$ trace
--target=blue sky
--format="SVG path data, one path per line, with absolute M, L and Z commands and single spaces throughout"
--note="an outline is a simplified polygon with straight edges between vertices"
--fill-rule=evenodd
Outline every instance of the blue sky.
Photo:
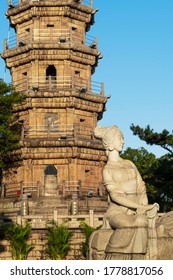
M 139 140 L 137 136 L 133 136 L 130 126 L 133 123 L 145 128 L 149 124 L 155 131 L 160 132 L 165 129 L 171 132 L 173 128 L 173 118 L 172 114 L 173 100 L 173 0 L 110 0 L 106 1 L 100 0 L 94 0 L 94 8 L 100 8 L 95 17 L 95 23 L 90 31 L 90 35 L 97 36 L 99 43 L 99 48 L 103 57 L 92 79 L 99 82 L 104 82 L 105 86 L 105 95 L 112 95 L 107 104 L 107 111 L 105 112 L 103 120 L 98 124 L 108 126 L 115 124 L 119 126 L 123 133 L 125 138 L 125 149 L 129 146 L 133 148 L 138 148 L 143 146 L 149 151 L 159 156 L 165 153 L 163 149 L 146 145 L 145 142 Z M 4 13 L 7 7 L 7 0 L 3 0 L 0 9 L 0 52 L 3 52 L 3 38 L 8 37 L 8 20 L 5 19 Z M 4 78 L 4 64 L 2 59 L 0 59 L 0 77 Z

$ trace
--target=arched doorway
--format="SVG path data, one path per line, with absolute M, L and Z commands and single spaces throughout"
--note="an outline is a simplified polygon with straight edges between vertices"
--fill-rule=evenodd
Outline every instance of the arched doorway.
M 46 80 L 48 83 L 49 87 L 53 87 L 51 86 L 55 87 L 56 85 L 57 72 L 55 66 L 53 65 L 49 65 L 46 70 Z
M 55 81 L 57 74 L 57 73 L 56 69 L 54 65 L 49 65 L 46 70 L 46 77 L 48 78 L 50 75 L 51 79 L 54 79 Z
M 57 194 L 58 188 L 58 180 L 57 176 L 58 174 L 57 170 L 54 165 L 47 165 L 44 170 L 44 181 L 45 195 Z

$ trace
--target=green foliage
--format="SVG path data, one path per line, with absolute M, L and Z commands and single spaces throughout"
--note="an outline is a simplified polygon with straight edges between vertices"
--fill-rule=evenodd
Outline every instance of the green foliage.
M 140 149 L 136 149 L 128 148 L 121 154 L 122 158 L 130 160 L 135 164 L 140 173 L 142 177 L 145 182 L 147 190 L 147 194 L 150 202 L 154 200 L 152 199 L 155 199 L 157 193 L 157 189 L 154 184 L 153 179 L 155 172 L 155 170 L 157 170 L 158 163 L 158 159 L 156 159 L 155 155 L 151 153 L 148 152 L 145 148 L 141 147 Z
M 134 150 L 132 149 L 133 153 L 124 153 L 125 157 L 132 160 L 138 168 L 146 184 L 150 203 L 157 202 L 160 206 L 160 211 L 165 212 L 173 210 L 173 200 L 172 196 L 173 190 L 173 134 L 164 129 L 161 133 L 154 132 L 149 125 L 144 129 L 138 126 L 131 124 L 131 129 L 134 135 L 137 135 L 140 139 L 145 141 L 148 144 L 153 145 L 157 145 L 165 149 L 168 153 L 163 156 L 159 158 L 155 158 L 148 153 L 148 157 L 144 152 L 144 154 L 139 151 L 141 155 L 136 156 Z
M 170 155 L 165 155 L 158 159 L 158 165 L 153 175 L 154 180 L 153 181 L 157 189 L 156 198 L 157 201 L 159 201 L 160 208 L 163 212 L 167 212 L 168 211 L 173 210 L 173 157 Z
M 46 256 L 53 260 L 63 260 L 66 256 L 68 252 L 70 249 L 70 242 L 69 244 L 70 239 L 72 236 L 72 231 L 71 231 L 66 227 L 64 223 L 63 223 L 59 225 L 56 222 L 52 221 L 50 227 L 48 227 L 47 248 L 46 246 L 45 252 Z
M 11 152 L 19 148 L 19 135 L 20 129 L 19 122 L 17 114 L 16 113 L 15 115 L 13 110 L 16 105 L 20 104 L 24 101 L 25 97 L 20 94 L 16 92 L 12 85 L 8 84 L 6 84 L 1 78 L 0 80 L 0 168 L 5 167 L 8 163 L 10 160 L 11 156 Z
M 173 132 L 171 133 L 165 129 L 160 133 L 154 132 L 154 130 L 150 128 L 149 124 L 145 129 L 144 129 L 138 126 L 135 126 L 133 123 L 130 128 L 133 132 L 133 134 L 138 136 L 141 140 L 144 140 L 147 144 L 154 145 L 152 144 L 160 146 L 170 153 L 173 154 Z
M 82 243 L 82 252 L 83 256 L 87 258 L 89 249 L 89 240 L 92 233 L 94 232 L 95 228 L 94 228 L 90 226 L 84 222 L 82 222 L 84 221 L 80 222 L 80 224 L 83 234 L 84 232 L 85 237 L 85 241 L 83 242 Z
M 150 175 L 148 173 L 156 162 L 156 158 L 154 154 L 148 152 L 145 148 L 141 147 L 140 149 L 136 149 L 128 148 L 121 154 L 122 158 L 128 159 L 132 161 L 137 167 L 144 180 L 146 180 L 144 179 Z
M 7 227 L 5 234 L 6 239 L 10 241 L 10 243 L 12 250 L 12 259 L 15 260 L 26 260 L 27 258 L 28 253 L 33 249 L 33 244 L 28 244 L 27 242 L 29 238 L 31 232 L 31 228 L 29 224 L 27 222 L 26 226 L 22 226 L 18 224 L 13 224 Z
M 140 149 L 134 149 L 128 148 L 121 154 L 122 158 L 130 160 L 135 164 L 141 175 L 143 180 L 144 180 L 146 185 L 149 202 L 151 202 L 155 199 L 157 191 L 157 190 L 154 184 L 153 183 L 153 178 L 156 167 L 157 169 L 158 161 L 154 154 L 148 152 L 145 148 L 141 147 Z

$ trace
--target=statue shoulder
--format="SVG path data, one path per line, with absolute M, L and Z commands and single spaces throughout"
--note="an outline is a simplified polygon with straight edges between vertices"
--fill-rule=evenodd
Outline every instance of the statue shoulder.
M 104 180 L 108 179 L 108 178 L 112 177 L 112 175 L 114 172 L 114 167 L 112 165 L 106 164 L 103 169 L 103 176 Z
M 124 164 L 132 166 L 135 170 L 136 169 L 136 165 L 130 160 L 126 159 L 122 159 L 124 162 Z

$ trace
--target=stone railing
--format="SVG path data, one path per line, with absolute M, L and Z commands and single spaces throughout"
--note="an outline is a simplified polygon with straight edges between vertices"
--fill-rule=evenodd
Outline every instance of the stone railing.
M 26 216 L 16 215 L 11 221 L 20 225 L 25 225 L 28 220 L 34 230 L 35 229 L 43 229 L 47 228 L 50 224 L 50 222 L 54 221 L 58 223 L 58 224 L 65 223 L 70 228 L 80 228 L 80 222 L 84 222 L 90 226 L 96 228 L 101 225 L 102 225 L 103 221 L 103 215 L 101 214 L 95 214 L 93 210 L 89 210 L 89 214 L 81 215 L 58 215 L 57 209 L 56 211 L 55 209 L 53 215 L 24 215 Z M 0 216 L 0 226 L 3 226 L 4 223 L 10 223 L 10 219 L 7 220 L 7 218 L 3 216 Z

